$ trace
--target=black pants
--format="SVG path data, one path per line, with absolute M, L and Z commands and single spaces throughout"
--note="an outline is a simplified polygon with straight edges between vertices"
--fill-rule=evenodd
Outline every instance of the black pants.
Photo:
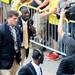
M 21 48 L 26 51 L 24 51 L 25 53 L 25 57 L 28 58 L 29 52 L 29 48 L 25 49 L 24 47 Z
M 50 36 L 56 41 L 58 41 L 58 30 L 57 32 L 58 28 L 58 25 L 49 24 L 50 26 Z
M 24 50 L 26 51 L 26 58 L 28 58 L 29 52 L 29 48 Z

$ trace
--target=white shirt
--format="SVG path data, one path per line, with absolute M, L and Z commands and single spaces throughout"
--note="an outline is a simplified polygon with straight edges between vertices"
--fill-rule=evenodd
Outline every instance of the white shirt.
M 14 27 L 10 26 L 12 36 L 13 36 L 15 43 L 16 41 L 16 31 Z
M 13 35 L 14 43 L 14 47 L 16 51 L 17 49 L 17 41 L 16 37 L 17 39 L 16 32 L 16 31 L 14 27 L 10 26 L 12 37 Z
M 40 66 L 36 65 L 33 60 L 31 63 L 35 69 L 35 70 L 37 74 L 37 75 L 41 75 L 41 73 Z

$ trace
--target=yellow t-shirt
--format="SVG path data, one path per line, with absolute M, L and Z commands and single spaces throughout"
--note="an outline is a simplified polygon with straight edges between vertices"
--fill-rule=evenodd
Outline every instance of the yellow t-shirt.
M 0 0 L 1 2 L 9 4 L 11 2 L 8 0 Z
M 12 0 L 11 7 L 12 10 L 14 10 L 18 11 L 19 9 L 19 7 L 23 6 L 28 4 L 31 0 L 27 0 L 23 3 L 21 3 L 21 0 Z
M 57 18 L 55 14 L 51 14 L 49 17 L 49 23 L 51 24 L 58 25 L 59 20 Z M 59 0 L 51 0 L 50 4 L 48 5 L 50 6 L 49 10 L 53 9 L 58 7 L 58 4 Z

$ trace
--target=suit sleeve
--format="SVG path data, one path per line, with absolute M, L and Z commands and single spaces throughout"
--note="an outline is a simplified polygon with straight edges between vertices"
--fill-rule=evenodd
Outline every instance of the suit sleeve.
M 0 48 L 1 46 L 1 31 L 0 33 Z
M 63 43 L 69 47 L 74 48 L 75 50 L 75 39 L 74 39 L 70 36 L 66 34 L 65 34 L 63 38 Z
M 35 35 L 36 37 L 36 29 L 33 25 L 33 23 L 34 23 L 32 19 L 29 19 L 28 23 L 29 29 L 29 35 L 34 38 Z
M 23 67 L 19 70 L 18 75 L 28 75 L 27 68 L 28 67 Z
M 69 61 L 70 60 L 65 60 L 63 59 L 60 64 L 56 73 L 56 75 L 75 75 L 71 73 L 73 70 L 74 69 L 70 66 L 72 66 Z
M 32 26 L 34 22 L 32 21 L 34 20 L 30 18 L 28 21 L 28 25 L 31 26 Z
M 2 32 L 0 30 L 0 48 L 1 50 L 2 40 Z

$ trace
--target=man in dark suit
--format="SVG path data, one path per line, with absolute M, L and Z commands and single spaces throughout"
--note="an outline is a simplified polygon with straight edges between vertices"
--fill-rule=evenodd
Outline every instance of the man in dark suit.
M 56 75 L 74 75 L 75 73 L 75 54 L 68 56 L 62 59 L 62 60 L 58 68 L 57 73 Z
M 20 38 L 19 31 L 16 27 L 16 25 L 18 17 L 18 13 L 16 11 L 10 10 L 7 14 L 7 23 L 0 25 L 0 75 L 10 75 L 11 68 L 13 67 L 14 59 L 15 58 L 17 63 L 19 64 L 21 60 L 20 57 L 20 45 L 21 43 Z
M 42 68 L 41 70 L 40 64 L 42 64 L 44 59 L 43 53 L 42 53 L 38 50 L 34 50 L 32 56 L 33 60 L 29 63 L 22 67 L 18 73 L 18 75 L 43 75 L 42 72 Z
M 29 40 L 31 36 L 34 37 L 36 33 L 35 28 L 33 26 L 33 21 L 30 17 L 30 12 L 28 7 L 23 6 L 20 8 L 20 12 L 23 14 L 19 17 L 17 25 L 20 29 L 22 37 L 21 38 L 21 39 L 23 43 L 23 54 L 25 50 L 26 54 L 25 55 L 27 56 L 25 56 L 27 59 L 29 52 Z M 25 48 L 24 43 L 23 39 L 24 41 L 24 38 L 27 38 L 25 37 L 23 37 L 24 30 L 23 32 L 24 27 L 23 29 L 23 27 L 25 26 L 24 22 L 25 24 L 27 21 L 27 29 L 28 39 L 27 37 L 28 40 L 27 39 L 28 43 L 28 48 Z
M 66 52 L 67 56 L 64 58 L 62 60 L 58 68 L 57 73 L 56 75 L 75 75 L 75 37 L 73 37 L 70 35 L 66 34 L 63 30 L 63 26 L 65 14 L 65 11 L 62 11 L 60 15 L 60 19 L 58 27 L 58 32 L 60 35 L 64 44 L 67 46 L 68 50 Z M 67 16 L 68 16 L 68 15 L 67 14 Z M 69 14 L 69 16 L 70 16 L 70 15 Z

